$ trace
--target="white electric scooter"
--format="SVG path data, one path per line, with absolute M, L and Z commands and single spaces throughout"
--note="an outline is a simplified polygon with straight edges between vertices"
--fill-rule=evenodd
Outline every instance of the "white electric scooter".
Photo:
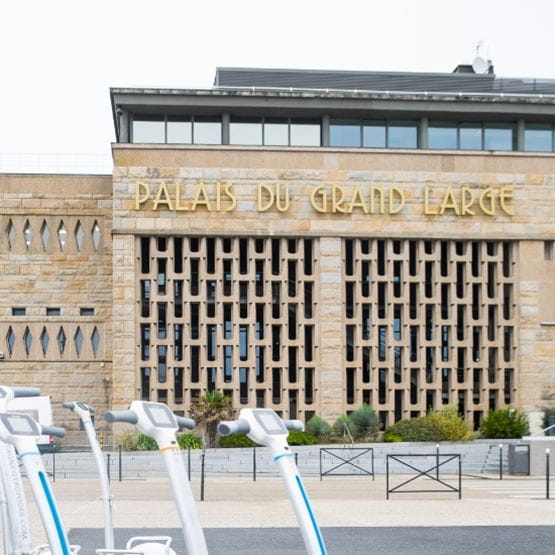
M 41 435 L 49 435 L 57 437 L 64 437 L 66 431 L 62 428 L 42 426 L 27 414 L 14 412 L 0 412 L 0 440 L 14 446 L 17 453 L 24 466 L 49 544 L 49 548 L 45 546 L 36 549 L 33 553 L 50 553 L 54 555 L 68 555 L 80 552 L 79 546 L 70 546 L 67 535 L 57 508 L 54 496 L 49 484 L 41 456 L 37 448 L 37 441 Z
M 158 445 L 163 457 L 182 528 L 186 547 L 188 555 L 208 555 L 205 538 L 200 523 L 185 467 L 176 438 L 176 432 L 181 428 L 193 429 L 195 422 L 191 419 L 174 415 L 166 405 L 162 403 L 139 401 L 133 401 L 128 411 L 113 411 L 105 414 L 105 418 L 109 423 L 122 422 L 134 425 L 143 433 L 154 439 Z
M 270 448 L 274 459 L 277 464 L 298 521 L 307 552 L 311 555 L 326 555 L 326 549 L 322 535 L 294 460 L 294 455 L 291 451 L 287 442 L 288 430 L 304 431 L 304 424 L 298 420 L 283 420 L 271 409 L 245 409 L 240 410 L 239 420 L 221 422 L 218 427 L 219 433 L 224 436 L 234 433 L 245 433 L 252 441 Z
M 92 419 L 95 409 L 86 403 L 70 401 L 62 403 L 63 407 L 73 411 L 79 416 L 87 435 L 94 457 L 101 483 L 102 500 L 105 524 L 105 548 L 96 550 L 96 554 L 120 554 L 141 553 L 147 555 L 175 555 L 174 550 L 170 548 L 171 538 L 166 536 L 146 537 L 142 536 L 132 538 L 127 542 L 126 549 L 114 549 L 113 509 L 112 500 L 108 476 L 102 453 Z
M 16 453 L 14 447 L 8 443 L 0 442 L 0 496 L 2 527 L 4 539 L 4 553 L 8 555 L 26 555 L 33 552 L 33 548 L 25 497 Z M 17 397 L 35 397 L 40 395 L 40 389 L 29 387 L 12 387 L 0 386 L 0 411 L 4 412 L 8 410 L 10 401 Z

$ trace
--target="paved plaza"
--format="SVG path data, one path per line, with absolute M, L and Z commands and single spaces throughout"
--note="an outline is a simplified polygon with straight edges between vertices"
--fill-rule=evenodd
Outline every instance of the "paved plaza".
M 507 477 L 503 480 L 463 477 L 462 500 L 453 492 L 421 493 L 404 493 L 385 499 L 385 477 L 377 476 L 375 482 L 370 478 L 334 477 L 305 479 L 305 483 L 331 553 L 455 553 L 464 551 L 468 553 L 554 553 L 555 500 L 545 500 L 545 480 L 526 477 Z M 280 480 L 272 477 L 261 477 L 255 482 L 245 477 L 207 477 L 204 501 L 196 504 L 213 553 L 301 553 L 302 545 L 293 514 Z M 177 516 L 166 479 L 113 481 L 115 527 L 130 529 L 121 535 L 127 537 L 140 526 L 146 533 L 155 534 L 170 529 L 178 547 L 181 540 Z M 103 522 L 98 482 L 93 479 L 59 479 L 53 486 L 66 527 L 72 530 L 71 537 L 85 545 L 100 533 Z M 35 509 L 31 508 L 33 530 L 38 541 L 41 537 L 41 528 Z M 425 479 L 415 486 L 421 489 L 437 486 L 432 481 Z M 193 491 L 198 501 L 200 482 L 193 476 Z

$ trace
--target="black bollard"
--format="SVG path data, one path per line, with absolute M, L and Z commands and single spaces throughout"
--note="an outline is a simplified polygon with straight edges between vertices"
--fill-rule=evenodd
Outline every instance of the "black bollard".
M 548 447 L 546 450 L 546 499 L 550 500 L 550 450 Z
M 204 496 L 205 476 L 205 455 L 203 452 L 201 455 L 201 479 L 200 500 L 204 502 Z

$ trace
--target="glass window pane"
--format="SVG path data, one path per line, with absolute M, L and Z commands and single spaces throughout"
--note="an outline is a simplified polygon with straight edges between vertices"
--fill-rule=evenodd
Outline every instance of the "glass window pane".
M 335 147 L 361 147 L 361 139 L 360 132 L 361 128 L 360 123 L 352 121 L 332 121 L 330 125 L 330 146 Z
M 232 119 L 230 123 L 230 144 L 241 145 L 262 145 L 262 124 L 260 120 L 246 119 L 241 120 L 237 119 Z
M 191 144 L 192 140 L 192 124 L 190 118 L 169 117 L 167 124 L 167 143 Z
M 487 150 L 513 150 L 514 131 L 513 126 L 507 125 L 490 125 L 485 125 L 484 132 L 484 148 Z
M 417 148 L 417 123 L 406 123 L 396 122 L 388 124 L 388 148 Z
M 524 140 L 524 150 L 528 151 L 547 152 L 551 152 L 553 149 L 553 131 L 550 125 L 527 125 L 525 129 Z
M 288 132 L 289 134 L 288 125 L 288 120 L 283 118 L 266 118 L 264 124 L 264 145 L 281 146 L 287 146 L 289 143 Z
M 132 132 L 133 137 L 132 138 L 134 143 L 164 143 L 165 141 L 164 121 L 163 116 L 159 118 L 134 118 Z
M 290 128 L 290 142 L 291 146 L 320 146 L 321 143 L 320 138 L 320 123 L 299 121 L 292 120 Z
M 386 129 L 385 122 L 365 122 L 363 130 L 363 146 L 373 148 L 386 148 Z
M 456 124 L 449 124 L 430 124 L 428 128 L 428 149 L 457 149 L 457 129 Z
M 459 130 L 459 148 L 466 150 L 482 150 L 482 127 L 478 124 L 461 124 Z
M 209 118 L 202 118 L 196 117 L 194 123 L 194 144 L 221 144 L 221 122 L 219 119 Z

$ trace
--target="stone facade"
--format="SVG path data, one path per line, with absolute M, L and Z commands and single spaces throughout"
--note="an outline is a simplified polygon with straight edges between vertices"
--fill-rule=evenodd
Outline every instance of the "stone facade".
M 29 385 L 41 387 L 42 395 L 51 395 L 55 421 L 66 425 L 70 433 L 69 441 L 79 441 L 79 437 L 70 435 L 79 429 L 79 422 L 59 405 L 65 400 L 83 400 L 103 411 L 111 405 L 112 389 L 112 222 L 111 211 L 112 181 L 110 176 L 24 175 L 0 175 L 0 314 L 0 349 L 5 357 L 0 362 L 1 382 L 7 385 Z M 103 421 L 99 419 L 100 429 L 104 429 Z
M 148 237 L 311 238 L 317 242 L 319 255 L 315 297 L 318 303 L 314 342 L 319 362 L 316 371 L 316 398 L 312 411 L 331 419 L 351 408 L 345 398 L 345 239 L 511 241 L 514 246 L 514 336 L 515 404 L 534 414 L 542 405 L 554 403 L 555 387 L 555 326 L 555 266 L 552 243 L 555 239 L 555 154 L 354 150 L 246 147 L 152 146 L 118 144 L 113 147 L 114 177 L 60 176 L 0 176 L 0 265 L 2 269 L 0 311 L 4 316 L 0 328 L 2 382 L 39 385 L 57 402 L 67 398 L 86 398 L 102 411 L 108 406 L 123 408 L 141 393 L 139 238 Z M 279 184 L 282 203 L 288 185 L 289 205 L 260 210 Z M 67 338 L 67 350 L 60 356 L 56 339 L 61 325 Z M 55 419 L 77 430 L 74 419 L 56 410 Z M 44 221 L 50 236 L 45 248 L 40 237 Z M 40 337 L 46 328 L 50 343 L 43 353 Z M 61 307 L 61 316 L 46 316 L 46 308 Z M 79 354 L 74 345 L 78 327 L 83 338 Z M 16 339 L 12 354 L 8 346 L 10 326 Z M 62 220 L 67 234 L 62 248 L 59 241 Z M 94 308 L 94 316 L 80 316 L 80 308 Z M 96 224 L 102 240 L 96 248 L 93 239 Z M 393 187 L 401 191 L 404 198 L 387 196 Z M 11 309 L 26 307 L 25 315 L 14 316 Z M 28 350 L 24 337 L 28 328 L 32 338 Z M 327 201 L 326 213 L 319 212 L 313 205 L 321 206 Z M 225 195 L 224 185 L 231 185 L 232 195 Z M 207 196 L 197 195 L 201 182 Z M 216 200 L 218 182 L 222 196 Z M 98 333 L 93 349 L 92 334 Z M 188 409 L 186 396 L 181 409 Z M 190 203 L 197 198 L 195 211 Z

